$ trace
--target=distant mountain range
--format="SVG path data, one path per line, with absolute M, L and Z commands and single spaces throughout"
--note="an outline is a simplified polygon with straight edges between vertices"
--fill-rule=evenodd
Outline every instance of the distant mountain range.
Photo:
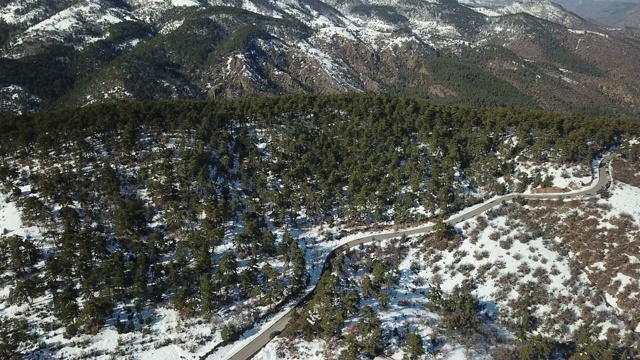
M 123 100 L 143 101 L 182 98 L 195 99 L 274 95 L 299 92 L 326 93 L 371 91 L 425 97 L 444 102 L 464 103 L 474 106 L 530 107 L 558 111 L 630 117 L 640 114 L 640 29 L 610 30 L 588 21 L 549 1 L 427 0 L 390 1 L 386 0 L 281 0 L 176 0 L 154 1 L 128 0 L 0 0 L 0 113 L 24 113 L 40 109 Z
M 583 17 L 594 21 L 608 27 L 640 27 L 640 0 L 624 0 L 620 1 L 600 0 L 556 0 L 555 2 Z

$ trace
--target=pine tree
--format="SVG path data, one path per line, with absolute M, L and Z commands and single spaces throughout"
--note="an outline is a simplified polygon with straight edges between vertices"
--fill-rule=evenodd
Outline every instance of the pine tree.
M 381 309 L 386 310 L 387 310 L 390 302 L 390 300 L 389 296 L 386 292 L 380 291 L 376 296 Z
M 265 300 L 267 304 L 271 304 L 277 297 L 278 295 L 276 286 L 278 282 L 278 273 L 269 263 L 265 263 L 262 267 L 260 271 L 260 277 L 263 285 L 262 290 L 265 296 L 264 300 Z
M 46 219 L 48 210 L 45 204 L 38 198 L 33 196 L 29 196 L 24 200 L 23 207 L 24 214 L 28 216 L 31 219 L 37 221 L 43 221 Z
M 276 242 L 276 239 L 275 234 L 268 230 L 264 230 L 262 234 L 262 242 L 261 240 L 262 248 L 263 250 L 266 255 L 271 256 L 275 255 L 277 250 L 275 240 Z
M 300 292 L 307 284 L 309 279 L 308 274 L 306 270 L 306 261 L 304 256 L 304 252 L 299 248 L 297 241 L 293 240 L 291 244 L 291 259 L 292 269 L 291 284 L 294 293 Z
M 59 320 L 65 324 L 69 324 L 73 323 L 78 315 L 79 306 L 76 299 L 77 297 L 77 292 L 72 281 L 65 281 L 60 292 L 54 293 L 54 297 L 53 301 L 54 307 L 54 314 Z
M 541 360 L 548 359 L 551 354 L 553 350 L 552 345 L 548 340 L 540 335 L 538 335 L 529 339 L 523 346 L 518 349 L 519 353 L 519 358 L 523 360 Z M 588 359 L 592 359 L 590 356 Z
M 376 259 L 373 262 L 373 267 L 372 271 L 373 279 L 373 284 L 374 288 L 379 289 L 380 289 L 385 282 L 385 279 L 387 270 L 385 265 L 383 261 Z
M 443 239 L 451 239 L 454 234 L 455 236 L 455 231 L 453 227 L 450 225 L 439 219 L 440 220 L 437 220 L 433 227 L 435 236 L 438 238 Z
M 204 316 L 208 316 L 212 313 L 214 304 L 213 303 L 214 295 L 214 291 L 212 282 L 209 274 L 203 274 L 200 278 L 200 282 L 199 289 L 201 301 L 201 312 Z
M 339 356 L 339 360 L 355 360 L 358 358 L 359 350 L 357 346 L 357 345 L 352 342 L 349 342 L 346 349 L 341 352 Z
M 122 251 L 116 251 L 112 256 L 108 266 L 106 269 L 109 274 L 107 278 L 110 290 L 114 293 L 117 297 L 122 295 L 127 287 L 128 283 L 127 278 L 125 271 L 126 267 L 125 257 Z
M 240 337 L 240 332 L 238 328 L 233 323 L 229 323 L 225 325 L 224 325 L 221 332 L 221 337 L 224 343 L 230 343 L 236 340 Z
M 426 307 L 429 311 L 438 312 L 443 306 L 443 293 L 439 284 L 434 287 L 430 288 L 426 296 L 428 300 Z
M 114 222 L 114 229 L 117 237 L 134 237 L 143 234 L 147 229 L 146 209 L 142 200 L 137 198 L 130 199 L 126 198 L 122 198 L 118 203 L 115 211 Z
M 81 311 L 80 312 L 78 322 L 84 332 L 91 332 L 94 336 L 113 311 L 113 303 L 105 296 L 101 296 L 95 297 L 91 297 L 85 302 Z
M 236 254 L 232 251 L 227 251 L 222 255 L 218 269 L 216 275 L 221 281 L 224 286 L 234 286 L 237 282 L 238 278 L 237 269 Z
M 360 307 L 361 299 L 359 293 L 354 289 L 349 290 L 343 290 L 340 297 L 346 312 L 347 316 L 350 316 L 356 313 Z
M 380 321 L 370 306 L 366 305 L 361 311 L 362 316 L 357 326 L 358 333 L 360 337 L 360 345 L 364 354 L 374 357 L 380 354 L 383 348 L 383 343 L 381 326 Z
M 10 270 L 14 273 L 16 278 L 22 278 L 26 270 L 26 260 L 23 256 L 23 252 L 21 246 L 23 242 L 22 238 L 16 235 L 17 236 L 13 236 L 6 240 L 8 245 L 10 264 Z
M 255 288 L 260 288 L 255 286 L 257 283 L 257 278 L 253 269 L 245 269 L 240 272 L 239 278 L 241 295 L 245 297 L 250 294 L 251 290 Z
M 286 229 L 281 240 L 281 241 L 278 245 L 278 254 L 283 256 L 285 258 L 283 262 L 288 263 L 290 259 L 289 258 L 289 254 L 292 242 L 295 241 L 291 235 Z
M 362 287 L 363 295 L 366 298 L 372 297 L 374 293 L 375 290 L 372 283 L 371 278 L 367 275 L 366 274 L 363 278 L 361 286 Z
M 31 305 L 33 298 L 40 295 L 45 291 L 42 284 L 43 280 L 35 275 L 25 278 L 20 278 L 15 280 L 14 285 L 9 294 L 8 300 L 10 304 L 22 304 L 27 302 Z
M 146 298 L 148 285 L 147 275 L 149 270 L 149 266 L 146 255 L 144 253 L 140 253 L 136 261 L 134 281 L 133 284 L 133 293 L 137 298 L 142 299 Z
M 213 267 L 212 257 L 210 251 L 210 246 L 207 239 L 200 237 L 198 233 L 197 235 L 193 235 L 199 239 L 194 246 L 195 248 L 194 255 L 196 263 L 195 266 L 195 271 L 200 274 L 207 274 L 212 271 Z
M 409 332 L 407 336 L 404 350 L 406 359 L 416 359 L 425 353 L 423 345 L 423 341 L 422 337 L 418 334 L 414 332 L 414 333 Z

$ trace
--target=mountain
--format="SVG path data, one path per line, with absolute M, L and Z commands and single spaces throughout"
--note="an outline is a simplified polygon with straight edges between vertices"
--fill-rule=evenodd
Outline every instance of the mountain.
M 118 100 L 211 99 L 296 93 L 385 92 L 431 98 L 438 101 L 483 106 L 531 107 L 564 112 L 577 111 L 590 114 L 633 117 L 640 111 L 640 80 L 635 75 L 640 69 L 640 32 L 634 29 L 610 30 L 597 26 L 548 1 L 478 0 L 347 1 L 335 0 L 272 1 L 186 0 L 163 1 L 97 0 L 51 2 L 47 0 L 21 1 L 4 0 L 0 5 L 0 47 L 0 111 L 4 113 L 30 112 L 43 108 L 77 106 Z
M 605 26 L 612 27 L 640 27 L 640 1 L 636 0 L 615 1 L 597 0 L 582 0 L 578 1 L 570 0 L 556 0 L 555 2 L 587 19 L 590 19 Z

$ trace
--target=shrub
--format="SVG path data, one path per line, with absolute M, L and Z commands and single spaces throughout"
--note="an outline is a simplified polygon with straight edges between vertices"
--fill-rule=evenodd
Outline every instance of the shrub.
M 511 238 L 508 238 L 499 242 L 500 247 L 506 250 L 508 250 L 511 248 L 513 241 Z
M 237 328 L 237 326 L 231 323 L 229 323 L 224 325 L 221 331 L 221 337 L 224 343 L 230 343 L 235 341 L 239 339 L 241 334 L 240 329 Z

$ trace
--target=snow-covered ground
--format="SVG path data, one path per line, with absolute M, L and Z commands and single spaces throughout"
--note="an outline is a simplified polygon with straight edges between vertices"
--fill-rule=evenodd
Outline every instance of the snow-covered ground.
M 640 224 L 640 189 L 620 182 L 614 182 L 608 199 L 593 198 L 588 201 L 563 202 L 550 201 L 524 206 L 506 205 L 477 218 L 467 220 L 455 226 L 462 237 L 459 245 L 449 249 L 434 250 L 428 236 L 423 240 L 418 237 L 411 238 L 407 256 L 400 262 L 398 282 L 386 292 L 390 295 L 391 303 L 386 311 L 377 307 L 375 301 L 365 300 L 362 304 L 373 305 L 387 333 L 394 329 L 417 331 L 424 339 L 428 339 L 438 324 L 438 316 L 425 309 L 426 299 L 424 295 L 436 283 L 441 284 L 442 290 L 448 292 L 465 280 L 472 279 L 477 287 L 474 293 L 485 307 L 485 312 L 494 320 L 490 322 L 503 337 L 514 337 L 505 325 L 513 312 L 513 307 L 525 294 L 519 292 L 533 284 L 537 292 L 543 291 L 548 294 L 547 302 L 535 306 L 534 315 L 539 319 L 552 319 L 540 323 L 535 333 L 554 337 L 559 340 L 568 339 L 588 318 L 601 325 L 600 339 L 605 339 L 612 331 L 622 337 L 634 330 L 625 327 L 622 320 L 626 311 L 617 304 L 624 286 L 638 287 L 638 278 L 618 272 L 608 276 L 611 282 L 619 282 L 619 293 L 607 291 L 598 280 L 593 280 L 596 268 L 607 271 L 618 247 L 628 249 L 623 238 L 613 246 L 611 253 L 603 252 L 603 261 L 585 265 L 579 240 L 564 234 L 573 227 L 568 225 L 577 215 L 587 221 L 599 221 L 598 227 L 604 230 L 617 228 L 619 219 L 631 216 L 636 227 L 628 236 L 630 242 Z M 276 338 L 255 356 L 260 360 L 323 358 L 337 355 L 340 350 L 322 340 L 307 341 Z M 472 348 L 457 342 L 449 340 L 433 354 L 439 358 L 454 359 L 466 358 L 485 359 L 487 349 Z M 540 214 L 542 224 L 554 217 L 557 235 L 553 240 L 530 233 L 532 224 L 526 224 L 527 213 Z M 391 344 L 387 354 L 394 359 L 402 359 L 404 355 L 401 348 Z M 640 263 L 639 253 L 623 253 L 631 264 Z M 364 272 L 350 273 L 350 277 L 360 283 Z M 571 169 L 554 169 L 551 173 L 571 172 Z M 637 291 L 624 296 L 631 298 L 640 296 Z M 605 289 L 604 302 L 597 294 Z M 560 187 L 568 186 L 558 182 L 553 185 Z M 386 246 L 391 242 L 385 241 L 380 246 Z
M 635 218 L 640 219 L 640 188 L 623 183 L 614 181 L 614 183 L 610 189 L 611 197 L 606 201 L 611 205 L 610 216 L 617 216 L 624 212 L 630 214 Z
M 55 355 L 70 358 L 92 358 L 103 359 L 134 354 L 145 359 L 195 359 L 209 353 L 222 342 L 220 330 L 222 324 L 247 315 L 251 310 L 239 304 L 226 308 L 208 321 L 202 318 L 183 319 L 175 309 L 164 307 L 143 310 L 141 315 L 132 320 L 139 326 L 136 331 L 119 334 L 114 328 L 114 324 L 120 317 L 133 316 L 133 304 L 124 304 L 115 309 L 116 315 L 108 319 L 106 326 L 95 335 L 81 335 L 66 339 L 63 328 L 43 330 L 38 335 L 44 349 L 56 348 Z M 424 310 L 424 297 L 414 293 L 428 291 L 430 282 L 435 276 L 443 280 L 443 290 L 449 290 L 465 278 L 461 270 L 443 271 L 452 266 L 473 264 L 476 268 L 485 264 L 505 262 L 505 272 L 517 272 L 516 261 L 524 263 L 534 271 L 541 259 L 554 260 L 556 256 L 541 239 L 533 239 L 526 245 L 513 241 L 510 253 L 504 254 L 496 241 L 491 238 L 493 232 L 513 228 L 506 216 L 497 216 L 479 236 L 474 244 L 467 237 L 461 246 L 467 253 L 442 251 L 439 259 L 426 257 L 419 239 L 414 239 L 410 252 L 400 265 L 401 279 L 389 292 L 393 299 L 389 310 L 379 310 L 384 327 L 388 329 L 398 328 L 399 321 L 412 329 L 422 326 L 422 320 L 434 317 Z M 333 249 L 356 238 L 390 232 L 393 224 L 386 224 L 389 230 L 373 231 L 360 228 L 348 228 L 338 220 L 335 226 L 300 227 L 288 230 L 304 252 L 311 279 L 308 292 L 317 281 L 326 255 Z M 36 241 L 41 241 L 43 237 L 39 228 L 24 223 L 14 195 L 2 194 L 0 198 L 0 232 L 6 236 L 18 235 Z M 6 301 L 12 285 L 7 283 L 0 291 L 0 315 L 11 317 L 22 314 L 33 323 L 54 323 L 50 309 L 51 295 L 35 298 L 32 304 L 14 305 Z M 293 305 L 293 301 L 284 307 L 283 311 L 245 333 L 242 340 L 221 348 L 211 354 L 212 359 L 225 358 L 252 339 Z M 637 198 L 635 204 L 640 203 L 640 195 L 625 188 L 614 188 L 611 202 L 616 202 L 612 209 L 629 212 L 629 196 L 617 195 L 617 191 L 634 193 Z M 311 349 L 306 355 L 323 357 L 325 350 L 321 342 L 307 343 L 300 341 L 297 347 Z M 479 287 L 477 293 L 483 301 L 489 303 L 494 295 L 490 290 L 495 287 L 495 280 L 488 280 L 486 284 Z M 181 138 L 174 134 L 164 134 L 162 148 L 174 149 Z M 94 147 L 96 158 L 107 157 L 102 145 L 94 139 L 86 139 Z M 461 350 L 459 344 L 447 344 L 438 351 L 458 354 Z M 22 168 L 26 172 L 45 168 L 40 159 Z M 555 269 L 564 276 L 568 270 L 567 260 L 555 262 Z M 259 137 L 259 148 L 269 157 L 267 140 Z M 54 167 L 73 166 L 72 159 L 59 159 Z M 19 188 L 22 197 L 32 196 L 30 187 L 26 185 Z M 148 189 L 139 189 L 139 195 L 146 201 L 152 200 Z M 136 167 L 121 167 L 121 172 L 132 174 L 140 170 Z M 161 225 L 164 214 L 160 213 L 154 219 L 152 227 Z M 562 284 L 559 280 L 551 282 L 550 289 L 558 292 Z M 414 262 L 431 264 L 415 271 Z M 273 229 L 277 239 L 283 239 L 282 229 Z M 629 280 L 621 274 L 617 276 L 623 287 Z M 232 247 L 228 241 L 217 249 L 223 251 Z M 228 238 L 238 231 L 233 224 L 229 224 L 230 232 Z M 475 220 L 468 220 L 458 227 L 472 226 Z M 282 269 L 282 262 L 275 261 L 270 265 Z M 278 354 L 271 344 L 265 351 Z M 34 357 L 52 355 L 36 351 Z M 514 299 L 518 294 L 511 292 L 506 299 Z M 424 338 L 433 324 L 424 327 Z M 481 254 L 484 259 L 480 263 L 475 254 Z M 353 273 L 354 278 L 362 277 L 363 273 Z M 546 271 L 552 272 L 554 268 L 546 265 Z M 141 144 L 149 141 L 144 135 Z M 300 223 L 304 224 L 304 216 L 300 216 Z M 263 314 L 266 308 L 256 309 Z M 150 152 L 161 151 L 153 147 Z M 528 258 L 518 260 L 517 255 Z M 532 274 L 522 279 L 532 279 Z M 406 306 L 405 301 L 416 306 Z M 576 172 L 566 169 L 571 174 Z M 489 255 L 482 255 L 486 250 Z

